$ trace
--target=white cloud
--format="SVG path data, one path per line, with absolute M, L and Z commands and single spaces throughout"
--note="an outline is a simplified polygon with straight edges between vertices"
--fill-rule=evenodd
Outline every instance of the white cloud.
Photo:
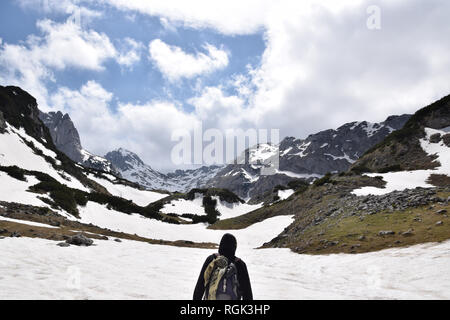
M 109 4 L 119 9 L 127 12 L 132 11 L 165 18 L 167 21 L 181 23 L 183 26 L 197 29 L 202 28 L 210 28 L 225 34 L 248 34 L 253 33 L 264 27 L 264 23 L 265 17 L 273 5 L 273 0 L 249 0 L 241 1 L 231 0 L 227 1 L 193 0 L 189 1 L 177 0 L 173 1 L 161 0 L 136 0 L 132 1 L 126 0 L 102 0 L 103 3 Z M 277 1 L 276 5 L 282 5 Z
M 115 57 L 117 53 L 115 48 L 110 41 L 106 34 L 97 32 L 92 30 L 87 31 L 82 29 L 76 24 L 70 21 L 61 24 L 53 22 L 50 20 L 42 20 L 37 23 L 38 28 L 45 34 L 44 39 L 36 43 L 32 43 L 30 51 L 36 56 L 38 61 L 49 67 L 54 67 L 58 69 L 64 69 L 67 67 L 75 67 L 92 70 L 103 70 L 103 64 L 107 59 Z
M 47 14 L 53 13 L 70 15 L 70 18 L 77 22 L 80 25 L 85 25 L 89 24 L 92 20 L 103 16 L 101 11 L 91 9 L 80 5 L 83 2 L 87 3 L 90 0 L 16 0 L 22 8 L 30 9 Z
M 79 132 L 83 145 L 86 149 L 102 155 L 116 148 L 124 147 L 138 153 L 144 160 L 160 168 L 168 169 L 173 167 L 169 160 L 170 156 L 171 136 L 172 132 L 181 128 L 190 130 L 199 125 L 198 119 L 193 115 L 185 112 L 172 102 L 155 100 L 140 104 L 120 103 L 115 113 L 111 109 L 113 94 L 102 87 L 98 82 L 88 81 L 78 90 L 72 90 L 68 88 L 60 88 L 50 99 L 54 109 L 69 113 Z
M 236 1 L 216 2 L 203 0 L 191 1 L 151 1 L 103 0 L 111 5 L 126 12 L 131 11 L 164 18 L 168 21 L 199 30 L 210 28 L 227 35 L 251 34 L 263 29 L 266 47 L 259 67 L 250 74 L 242 74 L 251 78 L 251 83 L 242 81 L 242 87 L 237 87 L 238 97 L 247 96 L 249 103 L 245 111 L 253 116 L 249 124 L 256 126 L 281 128 L 284 135 L 304 136 L 319 130 L 337 126 L 345 122 L 356 120 L 380 121 L 391 114 L 410 113 L 440 97 L 450 92 L 450 60 L 447 54 L 450 50 L 450 28 L 446 14 L 450 9 L 450 4 L 435 0 L 425 2 L 418 0 L 377 1 L 381 11 L 381 30 L 368 30 L 366 22 L 368 17 L 367 8 L 374 3 L 368 0 L 329 1 L 325 0 L 285 1 Z M 176 63 L 168 63 L 161 69 L 176 78 Z M 163 43 L 158 44 L 168 52 L 177 52 L 176 48 L 170 49 Z M 197 106 L 203 100 L 196 98 Z
M 57 82 L 53 75 L 55 70 L 61 71 L 70 68 L 84 69 L 100 72 L 105 70 L 105 64 L 109 59 L 114 60 L 124 68 L 132 69 L 134 65 L 140 61 L 142 51 L 146 48 L 143 44 L 131 38 L 126 38 L 118 41 L 118 50 L 113 44 L 107 35 L 90 29 L 85 29 L 81 27 L 71 19 L 60 24 L 47 19 L 37 21 L 37 26 L 40 31 L 41 35 L 29 35 L 23 43 L 13 44 L 0 42 L 0 82 L 9 85 L 17 85 L 30 92 L 37 100 L 41 109 L 45 111 L 51 109 L 46 82 Z
M 204 50 L 208 53 L 197 52 L 195 55 L 184 52 L 180 47 L 168 45 L 159 39 L 156 39 L 150 42 L 149 47 L 150 58 L 163 75 L 170 81 L 176 81 L 182 78 L 192 78 L 199 75 L 210 73 L 216 70 L 225 68 L 228 65 L 229 61 L 227 52 L 209 44 L 204 44 Z
M 176 32 L 176 25 L 168 19 L 164 17 L 161 17 L 160 19 L 160 23 L 166 32 L 167 31 L 172 32 Z
M 239 97 L 225 94 L 221 88 L 217 87 L 206 87 L 201 91 L 199 95 L 188 100 L 188 102 L 196 108 L 194 113 L 197 118 L 203 122 L 203 128 L 216 128 L 224 130 L 228 128 L 237 128 L 242 126 L 246 118 L 248 118 L 245 113 L 245 101 Z
M 125 38 L 122 42 L 120 52 L 117 58 L 117 63 L 121 65 L 130 69 L 137 63 L 141 60 L 141 53 L 145 46 L 141 43 L 131 38 Z
M 63 70 L 70 67 L 98 71 L 104 70 L 104 62 L 117 56 L 116 50 L 106 35 L 92 30 L 84 30 L 72 21 L 68 20 L 64 23 L 56 23 L 49 20 L 39 20 L 37 24 L 38 29 L 42 32 L 42 36 L 30 35 L 24 43 L 15 44 L 3 43 L 0 47 L 0 68 L 2 72 L 0 76 L 0 82 L 5 83 L 19 85 L 37 98 L 39 104 L 44 110 L 48 108 L 47 98 L 48 96 L 45 81 L 54 81 L 53 70 Z
M 118 102 L 117 110 L 113 112 L 111 106 L 114 96 L 95 81 L 88 81 L 78 91 L 67 88 L 59 88 L 57 92 L 51 96 L 50 100 L 54 109 L 69 113 L 80 134 L 82 144 L 86 149 L 102 155 L 116 148 L 123 147 L 131 150 L 139 154 L 143 160 L 160 170 L 173 170 L 174 166 L 170 159 L 171 149 L 178 143 L 171 140 L 172 134 L 180 129 L 193 133 L 194 129 L 202 126 L 204 130 L 211 128 L 227 129 L 232 128 L 241 128 L 245 117 L 241 116 L 245 105 L 242 99 L 224 94 L 220 88 L 212 87 L 205 88 L 197 97 L 190 99 L 190 103 L 195 107 L 194 112 L 188 112 L 182 109 L 179 104 L 171 101 L 154 100 L 138 104 Z

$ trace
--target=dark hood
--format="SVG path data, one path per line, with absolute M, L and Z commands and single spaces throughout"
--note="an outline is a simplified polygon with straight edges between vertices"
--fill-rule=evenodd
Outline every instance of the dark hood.
M 219 248 L 219 254 L 231 259 L 234 259 L 237 246 L 237 242 L 236 238 L 232 235 L 228 233 L 222 237 Z

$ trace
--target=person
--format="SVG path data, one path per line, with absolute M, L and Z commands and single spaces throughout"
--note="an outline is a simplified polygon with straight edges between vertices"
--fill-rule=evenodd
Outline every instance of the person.
M 216 299 L 220 300 L 223 298 L 218 295 L 212 297 L 209 293 L 213 270 L 216 268 L 214 263 L 225 256 L 229 266 L 234 264 L 237 276 L 237 294 L 233 297 L 238 300 L 253 300 L 253 295 L 247 267 L 245 263 L 242 259 L 236 257 L 235 254 L 237 246 L 237 240 L 232 234 L 226 233 L 222 238 L 219 247 L 218 254 L 216 253 L 208 256 L 202 267 L 194 292 L 193 299 L 195 300 L 210 299 Z M 220 287 L 222 287 L 224 283 L 220 282 Z M 224 300 L 231 298 L 224 297 Z

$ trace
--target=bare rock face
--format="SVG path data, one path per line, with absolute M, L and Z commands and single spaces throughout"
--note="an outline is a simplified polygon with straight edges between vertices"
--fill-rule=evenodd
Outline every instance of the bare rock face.
M 6 123 L 2 112 L 0 110 L 0 133 L 2 133 L 6 128 Z
M 53 141 L 57 149 L 67 155 L 70 159 L 87 167 L 107 172 L 111 172 L 119 175 L 117 169 L 107 160 L 101 157 L 94 155 L 83 149 L 78 131 L 77 130 L 69 115 L 59 111 L 57 112 L 52 112 L 46 113 L 40 112 L 39 117 L 44 124 L 48 128 Z
M 39 108 L 38 110 L 36 99 L 30 95 L 30 94 L 18 87 L 12 86 L 0 86 L 0 107 L 2 114 L 2 126 L 5 127 L 5 121 L 17 128 L 23 127 L 28 135 L 32 136 L 38 139 L 44 138 L 43 139 L 47 140 L 49 134 L 45 131 L 39 116 Z
M 56 112 L 52 112 L 46 113 L 40 112 L 40 118 L 43 122 L 49 129 L 54 143 L 57 148 L 64 153 L 71 159 L 76 162 L 82 162 L 83 158 L 81 152 L 82 148 L 80 138 L 78 132 L 68 114 L 63 115 L 60 111 Z

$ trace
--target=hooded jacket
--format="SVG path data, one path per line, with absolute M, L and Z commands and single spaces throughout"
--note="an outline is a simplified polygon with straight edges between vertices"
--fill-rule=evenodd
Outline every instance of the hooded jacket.
M 233 235 L 229 234 L 225 234 L 222 238 L 219 248 L 219 254 L 224 256 L 231 261 L 235 261 L 234 262 L 236 266 L 238 279 L 239 283 L 239 299 L 248 300 L 253 300 L 253 298 L 251 286 L 247 268 L 243 260 L 236 257 L 235 255 L 237 244 L 236 239 Z M 213 255 L 208 256 L 204 263 L 199 276 L 194 292 L 193 299 L 196 300 L 202 300 L 205 291 L 204 280 L 204 274 L 206 269 L 210 263 L 215 259 L 216 255 L 212 254 Z

